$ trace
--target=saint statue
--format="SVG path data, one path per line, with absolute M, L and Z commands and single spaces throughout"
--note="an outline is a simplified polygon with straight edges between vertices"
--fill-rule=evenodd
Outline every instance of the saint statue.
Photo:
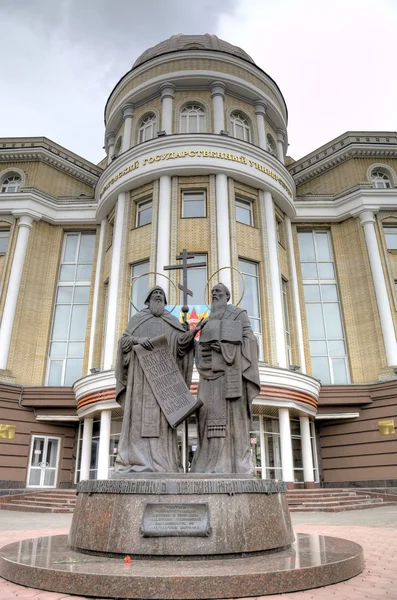
M 220 283 L 213 286 L 211 312 L 208 320 L 201 324 L 202 331 L 196 350 L 196 366 L 200 376 L 198 390 L 198 398 L 204 403 L 198 412 L 198 446 L 194 456 L 191 469 L 191 473 L 239 473 L 254 477 L 255 472 L 250 450 L 250 425 L 253 399 L 259 394 L 260 388 L 258 365 L 258 346 L 246 311 L 231 304 L 226 304 L 230 298 L 230 292 L 224 284 Z
M 176 361 L 188 388 L 191 382 L 193 363 L 194 338 L 199 328 L 186 331 L 184 327 L 165 307 L 167 303 L 165 292 L 159 285 L 151 289 L 145 302 L 147 307 L 133 316 L 119 342 L 115 373 L 116 379 L 116 399 L 123 409 L 124 413 L 116 463 L 121 464 L 119 471 L 146 472 L 165 472 L 174 473 L 183 471 L 178 450 L 176 430 L 171 428 L 161 410 L 134 350 L 134 346 L 139 345 L 148 350 L 152 350 L 153 346 L 151 339 L 164 335 L 167 339 L 169 350 Z

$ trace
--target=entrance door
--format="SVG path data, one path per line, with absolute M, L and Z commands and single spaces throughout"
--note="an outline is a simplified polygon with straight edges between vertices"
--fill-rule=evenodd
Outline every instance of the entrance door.
M 45 436 L 33 436 L 32 441 L 28 475 L 27 487 L 54 488 L 56 487 L 59 456 L 60 438 Z

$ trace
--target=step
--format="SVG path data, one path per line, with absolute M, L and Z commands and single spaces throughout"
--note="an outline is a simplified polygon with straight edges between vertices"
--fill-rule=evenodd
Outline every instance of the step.
M 74 508 L 56 507 L 57 508 L 49 507 L 43 507 L 31 505 L 23 504 L 6 503 L 0 505 L 0 510 L 20 511 L 27 512 L 57 513 L 73 513 Z
M 372 508 L 376 508 L 397 504 L 394 502 L 382 502 L 384 503 L 358 504 L 360 505 L 353 504 L 349 506 L 328 507 L 318 507 L 314 506 L 312 507 L 308 507 L 294 506 L 290 508 L 290 512 L 340 512 L 349 510 L 359 510 Z
M 61 507 L 75 508 L 75 503 L 71 502 L 59 502 L 43 501 L 34 499 L 28 499 L 24 500 L 14 499 L 11 504 L 26 504 L 34 506 L 38 506 Z
M 355 505 L 368 504 L 383 504 L 382 499 L 367 499 L 369 500 L 356 501 L 352 502 L 348 501 L 339 501 L 317 502 L 304 502 L 299 505 L 305 507 L 330 506 L 328 507 L 337 506 Z
M 287 499 L 292 501 L 296 501 L 301 499 L 310 498 L 314 499 L 331 498 L 353 498 L 366 497 L 370 494 L 353 494 L 355 493 L 349 494 L 334 494 L 330 495 L 324 494 L 319 495 L 303 494 L 291 496 L 287 492 Z

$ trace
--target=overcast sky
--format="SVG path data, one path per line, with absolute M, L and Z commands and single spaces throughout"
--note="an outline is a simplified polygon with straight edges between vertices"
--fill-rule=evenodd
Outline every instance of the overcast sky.
M 2 53 L 2 70 L 0 88 L 0 136 L 45 136 L 96 163 L 103 157 L 103 112 L 106 101 L 115 84 L 131 67 L 138 55 L 147 48 L 177 33 L 193 34 L 212 33 L 246 50 L 253 58 L 278 84 L 286 100 L 289 112 L 289 154 L 297 159 L 348 130 L 397 131 L 397 97 L 396 54 L 397 0 L 223 0 L 33 0 L 0 0 L 0 14 Z

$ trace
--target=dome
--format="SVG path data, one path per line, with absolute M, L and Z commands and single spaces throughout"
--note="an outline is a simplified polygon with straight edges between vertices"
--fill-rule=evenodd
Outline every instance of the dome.
M 136 67 L 153 58 L 171 52 L 187 50 L 203 50 L 218 51 L 228 53 L 250 62 L 254 63 L 253 59 L 242 49 L 218 38 L 216 35 L 209 34 L 199 35 L 190 35 L 178 34 L 172 36 L 168 39 L 161 42 L 143 52 L 134 63 L 133 67 Z

